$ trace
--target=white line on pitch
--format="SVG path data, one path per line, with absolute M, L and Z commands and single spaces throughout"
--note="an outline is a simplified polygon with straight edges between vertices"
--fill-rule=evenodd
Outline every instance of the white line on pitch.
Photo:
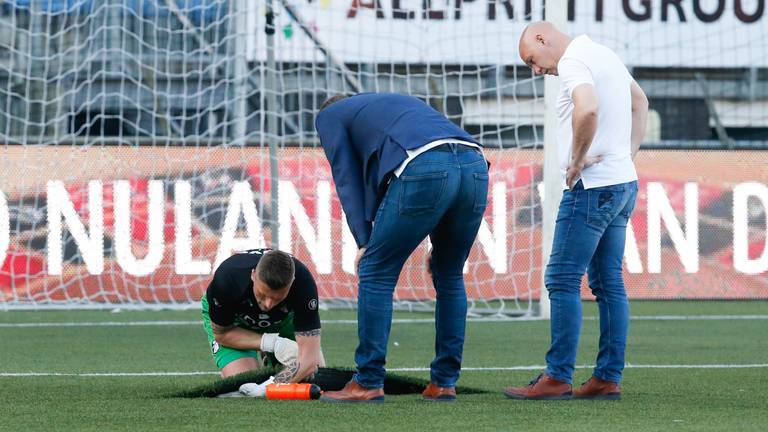
M 219 375 L 219 372 L 211 371 L 196 371 L 194 372 L 106 372 L 100 373 L 96 372 L 92 373 L 70 373 L 48 372 L 0 372 L 0 377 L 49 377 L 53 376 L 72 377 L 125 377 L 180 376 Z
M 191 320 L 168 320 L 164 321 L 117 321 L 95 322 L 39 322 L 17 323 L 0 323 L 0 328 L 60 327 L 120 327 L 143 326 L 174 326 L 201 325 L 201 321 Z M 686 321 L 709 320 L 715 321 L 726 320 L 768 320 L 768 315 L 656 315 L 652 316 L 632 316 L 630 320 L 641 321 Z M 542 319 L 534 317 L 512 318 L 468 318 L 467 322 L 510 322 L 533 321 L 542 321 Z M 434 318 L 418 318 L 414 319 L 393 319 L 393 324 L 405 324 L 434 323 Z M 322 324 L 357 324 L 357 319 L 340 319 L 338 320 L 323 320 Z M 593 321 L 599 319 L 595 315 L 582 318 L 587 321 Z
M 685 321 L 708 320 L 718 321 L 721 320 L 768 320 L 768 315 L 651 315 L 647 316 L 631 316 L 630 319 L 637 321 Z M 538 317 L 519 317 L 515 318 L 507 317 L 489 317 L 487 318 L 467 318 L 467 322 L 477 322 L 482 323 L 499 322 L 544 321 Z M 434 318 L 418 318 L 414 319 L 393 319 L 393 324 L 433 323 L 435 322 Z M 352 319 L 348 320 L 323 320 L 322 323 L 333 324 L 357 324 L 357 320 Z M 596 316 L 585 316 L 582 320 L 589 321 L 595 321 L 600 319 Z
M 624 368 L 631 369 L 735 369 L 758 368 L 768 368 L 768 364 L 661 364 L 657 365 L 649 364 L 627 364 Z M 462 371 L 543 371 L 547 365 L 532 365 L 530 366 L 489 367 L 462 367 Z M 395 372 L 415 372 L 428 371 L 431 369 L 424 367 L 416 368 L 387 368 L 388 371 Z M 576 369 L 593 369 L 595 365 L 577 365 Z
M 40 322 L 18 323 L 0 323 L 0 328 L 14 328 L 37 327 L 119 327 L 142 326 L 174 326 L 197 325 L 202 325 L 202 321 L 131 321 L 119 322 L 110 321 L 106 322 L 62 322 L 58 323 L 54 322 Z
M 75 373 L 49 372 L 0 372 L 0 377 L 52 377 L 56 376 L 67 377 L 141 377 L 164 376 L 196 376 L 219 375 L 217 371 L 195 371 L 191 372 L 97 372 Z M 632 369 L 743 369 L 768 368 L 768 364 L 648 364 L 627 364 L 625 368 Z M 461 371 L 475 371 L 479 372 L 492 371 L 536 371 L 545 369 L 546 365 L 532 365 L 528 366 L 488 367 L 464 367 Z M 421 372 L 431 370 L 425 367 L 404 367 L 402 368 L 387 368 L 391 372 Z M 595 365 L 577 365 L 576 369 L 592 369 Z
M 643 316 L 632 316 L 631 320 L 665 321 L 705 320 L 764 320 L 768 319 L 768 315 L 762 315 L 756 314 L 754 315 L 665 315 Z M 598 320 L 598 317 L 590 317 L 590 319 Z

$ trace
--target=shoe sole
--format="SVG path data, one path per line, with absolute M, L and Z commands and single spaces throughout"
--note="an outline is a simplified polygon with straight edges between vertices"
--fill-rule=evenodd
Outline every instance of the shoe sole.
M 587 396 L 574 396 L 573 399 L 576 400 L 621 400 L 621 393 L 611 393 L 610 394 L 606 394 Z
M 321 396 L 319 400 L 326 402 L 333 403 L 357 403 L 361 404 L 368 403 L 381 403 L 385 402 L 385 398 L 382 396 L 371 399 L 365 400 L 351 400 L 337 399 Z
M 515 400 L 569 400 L 573 399 L 572 394 L 568 393 L 568 394 L 549 396 L 529 397 L 515 394 L 505 393 L 505 397 Z

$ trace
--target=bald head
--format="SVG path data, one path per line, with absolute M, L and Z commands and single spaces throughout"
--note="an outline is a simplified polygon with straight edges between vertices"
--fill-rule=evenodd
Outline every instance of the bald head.
M 521 35 L 519 43 L 519 55 L 524 62 L 533 69 L 536 74 L 546 74 L 557 75 L 557 64 L 559 61 L 572 38 L 559 30 L 552 23 L 545 21 L 530 23 L 524 30 Z
M 526 26 L 520 38 L 520 44 L 523 45 L 523 43 L 530 43 L 534 40 L 536 35 L 544 35 L 549 36 L 559 31 L 552 23 L 545 21 L 538 21 L 530 24 Z

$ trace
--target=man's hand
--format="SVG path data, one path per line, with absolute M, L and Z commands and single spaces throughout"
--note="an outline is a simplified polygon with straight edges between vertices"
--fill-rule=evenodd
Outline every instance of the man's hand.
M 289 339 L 280 337 L 275 333 L 264 333 L 261 338 L 261 352 L 273 352 L 276 358 L 281 364 L 286 365 L 297 362 L 298 357 L 298 347 L 297 343 Z
M 298 361 L 292 363 L 286 364 L 282 370 L 275 375 L 275 382 L 279 383 L 300 382 L 308 379 L 317 372 L 318 366 L 324 366 L 324 361 L 320 347 L 321 331 L 320 329 L 305 331 L 298 331 L 295 333 L 299 351 L 299 356 Z
M 598 156 L 587 156 L 584 165 L 582 169 L 585 169 L 589 167 L 602 161 L 604 156 L 600 155 L 596 155 Z
M 603 160 L 603 156 L 600 155 L 596 156 L 587 156 L 584 160 L 580 162 L 572 160 L 570 164 L 567 169 L 566 176 L 566 183 L 570 189 L 572 189 L 581 176 L 582 171 L 587 168 Z
M 359 274 L 359 263 L 367 248 L 365 246 L 361 247 L 360 247 L 355 258 L 354 267 L 358 274 Z
M 569 189 L 572 190 L 576 182 L 580 179 L 582 170 L 582 164 L 578 163 L 571 162 L 567 169 L 566 174 L 566 183 Z

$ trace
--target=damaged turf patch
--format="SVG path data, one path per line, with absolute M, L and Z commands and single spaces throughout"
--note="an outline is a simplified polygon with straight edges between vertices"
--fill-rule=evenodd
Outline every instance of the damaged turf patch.
M 178 393 L 172 396 L 189 398 L 206 397 L 216 397 L 222 394 L 238 391 L 240 386 L 246 383 L 261 383 L 277 373 L 277 369 L 268 368 L 241 374 L 217 381 Z M 310 382 L 316 384 L 324 391 L 333 391 L 342 389 L 355 373 L 355 369 L 343 368 L 320 368 Z M 428 380 L 388 373 L 385 379 L 384 390 L 387 395 L 419 394 L 428 386 Z M 479 394 L 488 392 L 479 389 L 459 386 L 456 391 L 460 394 Z

